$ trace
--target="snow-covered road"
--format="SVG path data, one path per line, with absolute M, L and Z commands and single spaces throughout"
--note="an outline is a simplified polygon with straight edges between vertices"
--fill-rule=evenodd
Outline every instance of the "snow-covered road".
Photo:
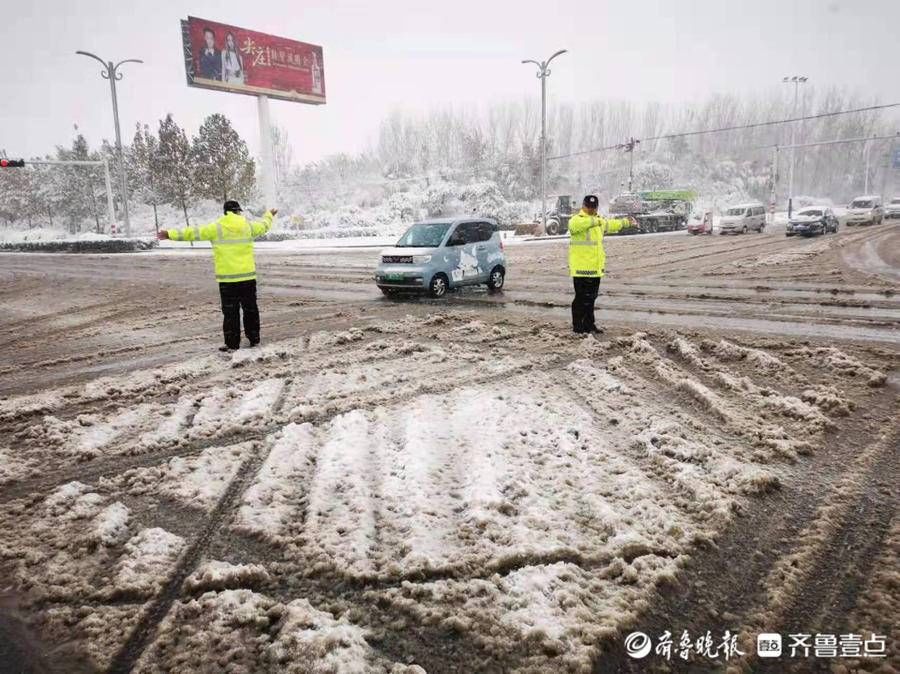
M 638 671 L 622 654 L 622 636 L 632 629 L 730 630 L 749 645 L 764 626 L 890 631 L 894 615 L 871 584 L 897 564 L 890 526 L 897 504 L 898 397 L 895 294 L 890 283 L 842 264 L 841 251 L 869 240 L 869 230 L 809 242 L 772 237 L 619 239 L 611 241 L 612 275 L 604 284 L 609 332 L 603 340 L 569 335 L 561 312 L 568 286 L 559 243 L 510 248 L 517 271 L 504 296 L 466 290 L 447 303 L 373 298 L 364 252 L 261 255 L 266 345 L 227 356 L 211 352 L 220 320 L 205 261 L 152 256 L 3 257 L 6 353 L 0 414 L 0 564 L 13 612 L 0 610 L 0 634 L 29 634 L 11 650 L 16 662 L 73 663 L 88 670 L 167 672 L 219 671 Z M 639 315 L 692 317 L 674 330 Z M 728 319 L 765 322 L 771 329 L 728 330 Z M 822 339 L 828 326 L 842 331 L 838 339 Z M 812 326 L 799 341 L 791 326 Z

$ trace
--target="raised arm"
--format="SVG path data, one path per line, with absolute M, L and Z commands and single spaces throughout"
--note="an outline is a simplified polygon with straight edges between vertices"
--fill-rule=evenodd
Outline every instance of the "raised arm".
M 199 240 L 211 241 L 217 238 L 217 230 L 216 223 L 212 223 L 201 226 L 197 225 L 191 226 L 180 229 L 159 230 L 158 238 L 162 240 L 185 241 L 201 241 Z
M 271 229 L 274 218 L 278 211 L 277 209 L 269 209 L 264 214 L 261 220 L 250 223 L 252 237 L 257 238 L 263 236 Z
M 605 233 L 616 233 L 624 229 L 630 228 L 632 225 L 632 219 L 627 217 L 626 218 L 612 219 L 605 219 Z

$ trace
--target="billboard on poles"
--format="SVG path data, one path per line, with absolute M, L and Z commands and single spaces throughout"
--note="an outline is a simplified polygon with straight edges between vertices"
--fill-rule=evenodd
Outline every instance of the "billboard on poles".
M 185 65 L 188 86 L 198 87 L 257 96 L 264 95 L 277 99 L 314 104 L 326 103 L 322 47 L 194 17 L 181 21 Z

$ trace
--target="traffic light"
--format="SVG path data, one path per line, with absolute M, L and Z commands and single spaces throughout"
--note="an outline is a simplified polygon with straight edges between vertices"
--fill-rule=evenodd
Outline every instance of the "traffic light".
M 4 168 L 25 167 L 25 161 L 21 159 L 17 160 L 9 159 L 0 159 L 0 168 Z

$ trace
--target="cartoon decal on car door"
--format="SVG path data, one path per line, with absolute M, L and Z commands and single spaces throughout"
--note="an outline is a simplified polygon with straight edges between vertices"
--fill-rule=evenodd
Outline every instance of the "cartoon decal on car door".
M 480 268 L 476 248 L 478 237 L 478 230 L 477 223 L 461 223 L 457 227 L 452 239 L 461 243 L 458 248 L 459 254 L 459 259 L 456 267 L 450 271 L 452 282 L 456 284 L 476 282 L 485 272 Z

